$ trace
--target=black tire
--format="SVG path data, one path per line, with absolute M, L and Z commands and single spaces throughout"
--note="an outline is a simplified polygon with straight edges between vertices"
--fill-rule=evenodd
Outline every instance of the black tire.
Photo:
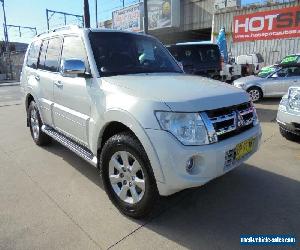
M 51 141 L 51 138 L 47 135 L 41 130 L 42 125 L 43 125 L 41 120 L 38 108 L 35 102 L 33 101 L 32 100 L 28 108 L 27 115 L 28 118 L 31 135 L 35 143 L 40 146 L 44 146 L 48 145 Z M 32 123 L 31 117 L 31 113 L 33 110 L 35 111 L 37 116 L 38 124 L 39 129 L 38 136 L 34 136 L 33 128 Z
M 143 147 L 139 141 L 132 133 L 128 132 L 122 132 L 111 137 L 104 145 L 101 152 L 100 157 L 100 172 L 103 182 L 104 187 L 108 196 L 112 202 L 122 213 L 126 215 L 137 219 L 145 217 L 150 214 L 154 205 L 157 201 L 159 197 L 155 179 L 150 162 L 145 151 Z M 135 157 L 141 167 L 143 172 L 143 176 L 145 183 L 145 190 L 141 200 L 134 204 L 130 204 L 122 200 L 117 194 L 114 190 L 111 183 L 109 179 L 109 162 L 115 153 L 120 151 L 125 151 Z
M 300 142 L 300 136 L 297 135 L 290 132 L 286 130 L 281 127 L 279 127 L 280 132 L 282 136 L 286 138 L 288 140 L 296 142 Z
M 248 94 L 249 92 L 250 97 L 253 102 L 258 102 L 263 98 L 263 94 L 262 90 L 258 87 L 249 87 L 251 88 L 247 89 Z M 253 92 L 253 93 L 257 93 L 257 98 L 253 98 L 251 93 Z

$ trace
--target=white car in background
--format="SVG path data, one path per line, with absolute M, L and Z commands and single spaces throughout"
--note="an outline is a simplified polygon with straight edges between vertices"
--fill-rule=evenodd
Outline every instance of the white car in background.
M 277 116 L 277 122 L 278 122 L 281 134 L 288 139 L 293 140 L 300 140 L 300 83 L 299 86 L 290 87 L 287 94 L 283 96 L 283 97 L 279 105 L 279 108 Z
M 170 195 L 184 189 L 203 185 L 209 181 L 228 172 L 240 165 L 258 150 L 261 138 L 261 130 L 255 108 L 245 92 L 232 86 L 203 77 L 186 75 L 166 48 L 154 37 L 142 34 L 118 31 L 69 27 L 56 30 L 37 36 L 31 44 L 26 55 L 22 73 L 21 85 L 25 93 L 25 106 L 27 114 L 27 123 L 34 142 L 41 146 L 51 142 L 51 138 L 59 142 L 99 169 L 108 196 L 120 211 L 129 216 L 137 218 L 148 214 L 159 196 Z

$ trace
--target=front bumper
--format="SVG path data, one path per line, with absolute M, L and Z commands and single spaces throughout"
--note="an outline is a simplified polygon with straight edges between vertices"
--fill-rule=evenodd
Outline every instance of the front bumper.
M 258 150 L 261 138 L 261 127 L 258 125 L 240 134 L 220 142 L 214 144 L 199 146 L 184 146 L 172 135 L 165 131 L 160 130 L 146 129 L 146 132 L 152 143 L 156 152 L 166 181 L 163 183 L 158 182 L 157 184 L 160 195 L 170 195 L 187 188 L 200 186 L 217 177 L 222 175 L 240 165 L 244 161 L 249 158 L 252 154 Z M 253 151 L 240 160 L 238 161 L 232 161 L 229 167 L 225 167 L 225 156 L 231 151 L 235 149 L 236 145 L 250 138 L 254 138 L 254 144 Z M 195 166 L 192 172 L 188 173 L 186 170 L 186 162 L 193 156 Z
M 290 109 L 287 107 L 286 106 L 286 110 L 279 109 L 277 115 L 277 121 L 280 127 L 287 131 L 297 135 L 300 135 L 300 112 L 295 111 Z

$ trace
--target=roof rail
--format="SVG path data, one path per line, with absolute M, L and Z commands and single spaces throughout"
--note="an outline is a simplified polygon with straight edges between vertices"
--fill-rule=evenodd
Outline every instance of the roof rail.
M 37 35 L 37 37 L 40 37 L 41 35 L 49 33 L 54 32 L 65 30 L 81 29 L 79 28 L 82 28 L 78 25 L 66 25 L 68 26 L 63 26 L 59 27 L 49 30 L 46 31 Z

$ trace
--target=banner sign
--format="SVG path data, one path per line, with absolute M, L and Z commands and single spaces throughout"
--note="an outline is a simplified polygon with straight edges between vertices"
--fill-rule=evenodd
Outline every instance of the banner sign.
M 113 29 L 130 31 L 135 32 L 139 32 L 143 30 L 141 19 L 141 4 L 137 4 L 125 8 L 120 10 L 115 11 L 112 13 Z
M 300 37 L 300 6 L 293 7 L 285 8 L 274 10 L 254 13 L 237 16 L 234 17 L 233 30 L 233 41 L 237 42 L 259 40 L 284 39 L 285 38 Z
M 153 30 L 158 29 L 172 27 L 179 27 L 180 23 L 180 0 L 148 0 L 148 20 L 149 30 Z

